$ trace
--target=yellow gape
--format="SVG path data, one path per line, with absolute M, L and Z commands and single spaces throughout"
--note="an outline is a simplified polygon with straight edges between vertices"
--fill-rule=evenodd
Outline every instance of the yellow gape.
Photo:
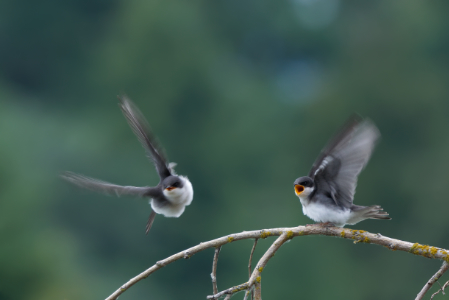
M 299 195 L 304 191 L 304 186 L 300 185 L 295 185 L 295 191 L 296 195 L 300 196 Z

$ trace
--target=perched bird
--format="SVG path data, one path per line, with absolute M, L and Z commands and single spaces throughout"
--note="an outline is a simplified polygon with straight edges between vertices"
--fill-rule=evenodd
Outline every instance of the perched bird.
M 160 177 L 160 181 L 156 187 L 147 187 L 121 186 L 70 172 L 67 172 L 61 176 L 66 180 L 80 187 L 100 192 L 106 194 L 127 195 L 150 198 L 150 203 L 153 210 L 150 215 L 146 227 L 146 234 L 148 234 L 157 213 L 169 217 L 179 217 L 184 211 L 186 206 L 191 204 L 193 197 L 193 188 L 191 183 L 187 177 L 177 175 L 173 169 L 176 163 L 169 163 L 160 148 L 157 147 L 155 140 L 150 132 L 148 123 L 135 105 L 125 96 L 119 96 L 120 102 L 120 107 L 128 123 L 144 148 L 148 157 L 152 160 Z
M 314 221 L 342 227 L 348 224 L 352 225 L 366 219 L 390 219 L 380 206 L 362 206 L 354 205 L 353 201 L 358 175 L 368 162 L 377 140 L 380 135 L 375 125 L 370 120 L 362 120 L 354 115 L 344 126 L 322 151 L 313 165 L 308 176 L 297 178 L 294 182 L 294 191 L 299 198 L 303 208 L 303 213 Z

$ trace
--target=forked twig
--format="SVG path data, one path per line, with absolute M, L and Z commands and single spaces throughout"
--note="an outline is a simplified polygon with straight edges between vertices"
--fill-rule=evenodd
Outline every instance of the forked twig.
M 251 274 L 249 280 L 245 283 L 231 288 L 216 294 L 207 297 L 207 299 L 216 299 L 220 298 L 223 294 L 233 294 L 240 291 L 244 290 L 248 290 L 252 289 L 255 283 L 260 283 L 261 279 L 261 274 L 267 263 L 274 255 L 275 253 L 285 242 L 293 237 L 293 231 L 286 231 L 281 234 L 264 254 L 257 264 L 255 269 Z M 247 295 L 245 293 L 245 298 Z
M 435 295 L 436 295 L 440 292 L 442 292 L 443 295 L 445 295 L 444 290 L 448 285 L 449 287 L 449 281 L 447 281 L 438 291 L 433 294 L 432 295 L 430 299 L 431 300 L 433 299 Z
M 263 270 L 268 262 L 275 254 L 278 249 L 287 241 L 293 237 L 293 236 L 292 232 L 285 232 L 281 234 L 264 254 L 257 264 L 251 275 L 249 280 L 248 281 L 248 288 L 252 288 L 255 283 L 259 283 L 260 285 L 261 279 L 261 274 Z M 260 286 L 259 284 L 259 288 L 260 290 Z
M 440 268 L 429 280 L 418 294 L 415 300 L 419 300 L 423 299 L 424 296 L 428 290 L 432 287 L 434 283 L 438 281 L 438 280 L 449 268 L 449 264 L 445 261 Z

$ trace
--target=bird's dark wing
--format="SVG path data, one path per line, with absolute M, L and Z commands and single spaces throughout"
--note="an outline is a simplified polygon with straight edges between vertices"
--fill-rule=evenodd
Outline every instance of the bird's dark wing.
M 337 204 L 344 207 L 351 207 L 357 183 L 358 176 L 361 171 L 368 162 L 380 134 L 376 126 L 369 120 L 361 120 L 358 118 L 352 117 L 330 143 L 323 150 L 308 175 L 315 180 L 317 187 L 321 186 L 325 187 Z
M 70 172 L 66 172 L 60 176 L 69 182 L 74 184 L 80 187 L 98 192 L 109 195 L 114 195 L 118 196 L 125 195 L 137 196 L 141 197 L 146 196 L 151 197 L 157 193 L 157 189 L 152 187 L 145 187 L 123 186 L 113 184 L 100 180 L 88 177 Z
M 139 110 L 132 102 L 128 97 L 124 96 L 119 96 L 120 102 L 120 107 L 123 113 L 126 118 L 128 123 L 147 153 L 147 155 L 154 163 L 161 180 L 171 175 L 171 170 L 168 165 L 168 162 L 163 153 L 162 149 L 157 147 L 157 143 L 152 135 L 147 122 Z
M 153 210 L 150 215 L 146 225 L 146 229 L 145 234 L 147 235 L 151 228 L 155 218 L 156 214 Z
M 318 157 L 315 161 L 309 173 L 309 177 L 313 178 L 320 168 L 322 169 L 324 164 L 326 164 L 325 159 L 328 155 L 330 155 L 335 148 L 340 144 L 346 143 L 350 139 L 352 134 L 357 126 L 362 122 L 361 118 L 357 115 L 355 115 L 350 117 L 340 130 L 337 133 L 328 143 L 323 149 Z

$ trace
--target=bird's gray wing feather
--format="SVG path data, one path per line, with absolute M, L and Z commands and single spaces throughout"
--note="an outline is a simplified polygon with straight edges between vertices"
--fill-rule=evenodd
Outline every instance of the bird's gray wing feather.
M 114 195 L 118 196 L 127 195 L 142 197 L 146 196 L 151 197 L 157 196 L 157 189 L 152 187 L 145 187 L 123 186 L 117 185 L 100 180 L 96 179 L 70 172 L 66 172 L 60 176 L 71 183 L 80 187 L 98 192 L 109 195 Z
M 171 168 L 168 167 L 168 162 L 161 148 L 157 147 L 157 143 L 152 135 L 147 122 L 139 110 L 132 102 L 128 97 L 124 96 L 119 96 L 120 102 L 120 107 L 129 125 L 137 137 L 144 148 L 148 156 L 154 163 L 161 180 L 171 175 Z
M 377 128 L 371 121 L 367 120 L 361 121 L 353 119 L 343 128 L 334 140 L 323 151 L 319 158 L 321 161 L 314 163 L 318 166 L 311 173 L 311 177 L 314 178 L 318 185 L 325 183 L 336 191 L 335 199 L 338 205 L 345 207 L 350 207 L 353 202 L 358 176 L 369 160 L 380 134 Z

